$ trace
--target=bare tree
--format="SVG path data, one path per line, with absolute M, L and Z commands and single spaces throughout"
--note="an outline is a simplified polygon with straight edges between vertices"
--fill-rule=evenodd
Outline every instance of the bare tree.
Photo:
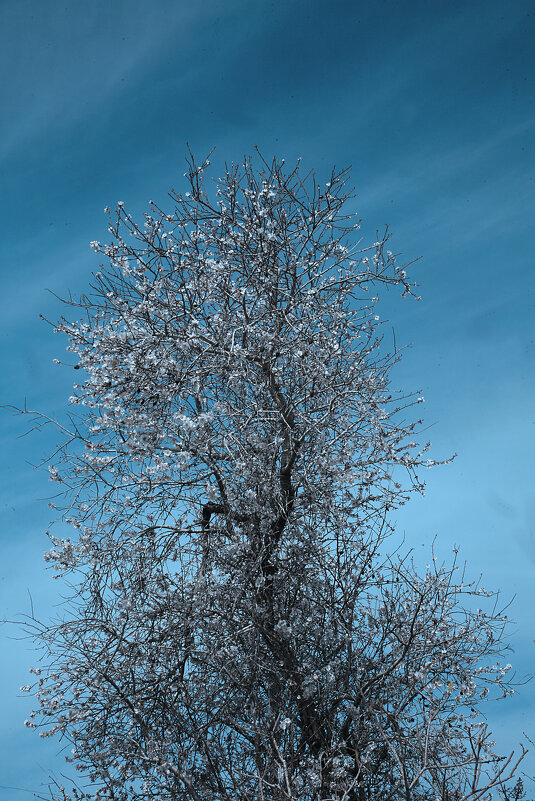
M 170 195 L 174 208 L 169 213 L 153 203 L 141 226 L 119 205 L 110 215 L 111 245 L 91 244 L 106 257 L 88 295 L 67 302 L 83 312 L 78 323 L 62 319 L 56 329 L 67 336 L 84 380 L 74 387 L 70 421 L 50 472 L 66 499 L 62 515 L 79 533 L 73 540 L 54 538 L 47 557 L 74 592 L 56 623 L 32 622 L 44 652 L 33 689 L 41 706 L 26 723 L 71 744 L 68 758 L 87 780 L 84 788 L 51 788 L 55 797 L 67 799 L 234 801 L 452 801 L 523 798 L 521 784 L 512 782 L 520 758 L 498 756 L 480 711 L 483 698 L 510 694 L 509 665 L 501 665 L 506 617 L 480 585 L 467 582 L 457 565 L 432 565 L 420 574 L 394 539 L 390 514 L 423 486 L 417 470 L 434 463 L 414 440 L 421 420 L 406 421 L 421 398 L 392 391 L 388 376 L 400 353 L 388 354 L 382 344 L 374 294 L 384 284 L 411 296 L 414 287 L 388 248 L 388 231 L 368 247 L 359 243 L 357 219 L 342 207 L 350 201 L 346 171 L 334 172 L 325 186 L 276 160 L 268 164 L 259 157 L 228 168 L 211 190 L 202 179 L 209 164 L 188 160 L 189 192 Z

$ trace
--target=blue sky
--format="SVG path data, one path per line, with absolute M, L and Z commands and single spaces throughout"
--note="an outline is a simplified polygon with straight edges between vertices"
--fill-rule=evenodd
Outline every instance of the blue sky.
M 263 0 L 112 2 L 1 0 L 0 5 L 0 143 L 2 386 L 0 401 L 62 414 L 74 376 L 51 364 L 65 347 L 38 315 L 54 319 L 63 311 L 51 293 L 82 292 L 97 264 L 88 241 L 107 238 L 103 207 L 122 199 L 133 213 L 142 213 L 149 199 L 163 200 L 171 187 L 181 189 L 187 140 L 200 157 L 216 146 L 213 165 L 239 159 L 258 145 L 264 153 L 302 162 L 325 177 L 330 167 L 352 165 L 363 236 L 373 241 L 376 228 L 391 225 L 394 249 L 408 260 L 422 257 L 412 270 L 420 285 L 421 303 L 386 296 L 382 313 L 395 327 L 396 343 L 413 343 L 393 378 L 399 387 L 424 392 L 425 415 L 435 459 L 460 454 L 452 465 L 429 471 L 427 497 L 414 501 L 398 515 L 399 527 L 424 561 L 435 536 L 438 554 L 447 555 L 457 542 L 473 575 L 483 572 L 488 587 L 501 588 L 505 600 L 514 595 L 511 659 L 521 674 L 534 671 L 535 495 L 533 484 L 535 330 L 534 299 L 535 13 L 530 2 L 410 2 L 343 0 Z M 25 422 L 4 413 L 0 418 L 2 438 L 0 616 L 11 617 L 30 610 L 29 589 L 38 615 L 48 615 L 59 594 L 41 560 L 51 513 L 45 502 L 50 490 L 44 474 L 30 468 L 53 447 L 54 437 L 45 432 L 20 439 Z M 18 801 L 43 784 L 50 769 L 58 770 L 58 743 L 40 739 L 22 726 L 29 702 L 17 696 L 33 657 L 14 630 L 1 630 L 0 786 L 0 799 Z M 510 703 L 488 712 L 501 745 L 512 748 L 525 730 L 534 737 L 535 683 L 531 683 Z

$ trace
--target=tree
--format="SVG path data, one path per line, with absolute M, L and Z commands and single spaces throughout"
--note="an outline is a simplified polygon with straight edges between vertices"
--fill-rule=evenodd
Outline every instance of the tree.
M 388 230 L 368 247 L 356 239 L 359 221 L 342 207 L 351 199 L 345 171 L 333 173 L 325 186 L 276 160 L 268 164 L 259 156 L 228 168 L 211 191 L 202 180 L 210 162 L 188 161 L 189 192 L 169 194 L 175 208 L 169 213 L 153 203 L 141 226 L 119 205 L 110 215 L 111 245 L 91 244 L 107 261 L 94 276 L 91 293 L 67 302 L 83 313 L 78 323 L 62 318 L 58 325 L 85 376 L 70 399 L 73 410 L 49 475 L 66 495 L 61 514 L 79 532 L 73 540 L 54 537 L 47 558 L 72 591 L 62 617 L 53 623 L 31 621 L 44 652 L 33 689 L 41 706 L 26 723 L 73 744 L 69 759 L 90 783 L 84 789 L 53 787 L 53 796 L 66 799 L 233 801 L 424 801 L 523 797 L 521 784 L 512 785 L 519 758 L 497 756 L 480 710 L 483 698 L 510 694 L 509 665 L 502 666 L 504 615 L 494 601 L 486 612 L 475 605 L 490 594 L 466 580 L 455 562 L 418 571 L 393 537 L 392 512 L 423 487 L 417 471 L 434 463 L 414 441 L 421 421 L 405 419 L 422 398 L 392 391 L 388 380 L 400 353 L 384 351 L 373 293 L 384 284 L 412 296 L 414 287 L 388 247 Z

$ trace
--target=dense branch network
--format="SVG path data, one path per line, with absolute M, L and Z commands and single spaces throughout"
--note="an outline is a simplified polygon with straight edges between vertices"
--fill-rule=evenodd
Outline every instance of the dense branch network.
M 42 708 L 27 721 L 44 735 L 59 734 L 72 743 L 70 759 L 90 782 L 82 789 L 54 788 L 58 798 L 220 801 L 418 801 L 520 798 L 520 785 L 510 788 L 518 760 L 498 757 L 477 707 L 483 697 L 510 693 L 507 670 L 499 661 L 504 614 L 475 608 L 472 599 L 489 594 L 464 580 L 456 565 L 431 567 L 421 576 L 405 556 L 385 556 L 383 546 L 392 529 L 388 515 L 423 487 L 416 471 L 433 463 L 413 440 L 420 421 L 404 422 L 408 409 L 423 399 L 391 390 L 389 374 L 400 354 L 384 354 L 373 292 L 390 285 L 410 296 L 413 288 L 388 246 L 388 233 L 364 247 L 356 237 L 359 222 L 342 208 L 350 201 L 345 172 L 333 173 L 324 185 L 277 160 L 229 167 L 211 191 L 203 181 L 209 163 L 190 160 L 188 193 L 170 193 L 174 209 L 168 213 L 153 203 L 141 226 L 119 204 L 110 217 L 111 245 L 91 244 L 109 260 L 95 276 L 91 293 L 68 303 L 84 313 L 79 322 L 59 321 L 85 379 L 73 388 L 71 425 L 50 476 L 66 493 L 65 519 L 79 531 L 75 540 L 54 538 L 47 557 L 77 592 L 57 625 L 35 625 L 45 653 L 35 688 Z

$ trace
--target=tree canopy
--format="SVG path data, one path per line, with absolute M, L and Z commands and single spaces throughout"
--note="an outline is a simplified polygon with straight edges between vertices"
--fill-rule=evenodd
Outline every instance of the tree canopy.
M 514 777 L 519 757 L 497 755 L 481 711 L 482 700 L 511 693 L 502 635 L 506 617 L 491 594 L 467 580 L 457 560 L 418 571 L 396 534 L 392 513 L 423 487 L 420 470 L 435 464 L 417 438 L 421 421 L 411 412 L 423 398 L 391 389 L 390 374 L 401 353 L 386 350 L 377 313 L 378 294 L 385 285 L 411 297 L 415 288 L 389 248 L 388 230 L 368 245 L 361 242 L 346 171 L 333 171 L 325 184 L 275 159 L 266 163 L 259 154 L 207 184 L 208 161 L 188 160 L 188 192 L 170 192 L 170 211 L 152 202 L 142 223 L 135 222 L 121 201 L 110 215 L 111 244 L 91 243 L 105 258 L 86 296 L 65 301 L 80 312 L 79 320 L 61 319 L 56 330 L 67 335 L 81 378 L 70 399 L 71 413 L 49 475 L 66 497 L 60 513 L 77 532 L 71 539 L 54 537 L 47 558 L 72 592 L 58 621 L 32 624 L 44 652 L 33 689 L 41 706 L 26 723 L 45 736 L 57 734 L 71 744 L 68 758 L 86 779 L 68 789 L 56 783 L 51 792 L 60 799 L 226 801 L 454 801 L 524 797 Z

